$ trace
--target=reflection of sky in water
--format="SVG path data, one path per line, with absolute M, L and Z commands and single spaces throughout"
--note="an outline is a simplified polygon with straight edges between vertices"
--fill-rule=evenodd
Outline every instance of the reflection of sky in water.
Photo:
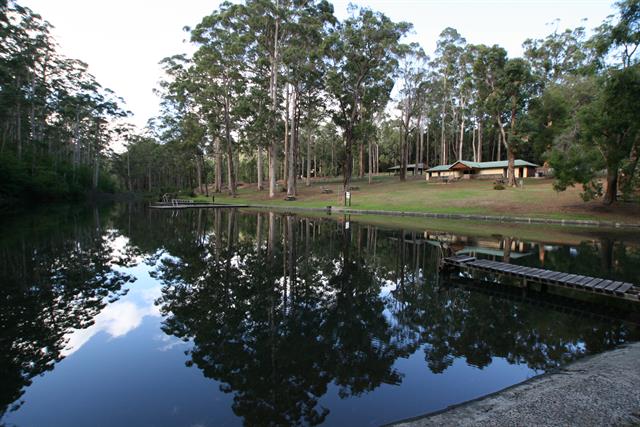
M 116 338 L 124 336 L 136 328 L 140 326 L 145 316 L 152 316 L 159 317 L 160 313 L 154 302 L 161 294 L 161 286 L 149 277 L 149 271 L 153 268 L 142 263 L 142 257 L 133 260 L 139 265 L 131 268 L 113 268 L 118 271 L 130 274 L 138 279 L 132 284 L 128 283 L 125 287 L 129 290 L 127 295 L 112 303 L 107 304 L 103 310 L 94 318 L 94 324 L 87 328 L 74 331 L 67 335 L 68 342 L 61 355 L 67 357 L 76 352 L 93 337 L 101 332 L 105 333 L 111 338 Z M 121 235 L 109 240 L 108 244 L 112 252 L 112 260 L 116 260 L 123 255 L 125 247 L 129 244 L 129 239 Z
M 136 282 L 125 284 L 128 293 L 117 301 L 107 304 L 87 329 L 69 332 L 63 361 L 56 364 L 54 370 L 36 378 L 23 396 L 24 404 L 17 412 L 10 413 L 1 421 L 22 426 L 204 426 L 241 425 L 243 420 L 233 413 L 233 393 L 220 392 L 220 383 L 207 378 L 197 366 L 185 367 L 191 356 L 186 353 L 195 346 L 191 340 L 183 341 L 162 331 L 163 318 L 154 302 L 161 296 L 161 282 L 150 275 L 163 260 L 180 261 L 168 253 L 156 253 L 151 258 L 157 260 L 155 265 L 149 265 L 139 256 L 135 267 L 117 269 L 137 278 Z M 489 363 L 482 368 L 471 366 L 463 357 L 451 354 L 452 364 L 440 373 L 431 372 L 427 359 L 431 344 L 419 344 L 415 352 L 394 360 L 392 369 L 400 373 L 401 385 L 383 384 L 371 391 L 347 398 L 339 398 L 340 385 L 330 381 L 326 394 L 319 397 L 319 405 L 330 409 L 325 425 L 378 425 L 436 410 L 490 393 L 534 376 L 537 372 L 525 364 L 511 364 L 504 358 L 492 356 Z M 378 276 L 379 298 L 385 302 L 384 319 L 397 333 L 390 338 L 389 344 L 400 346 L 420 341 L 418 334 L 425 332 L 423 325 L 409 325 L 396 306 L 410 303 L 395 299 L 394 294 L 398 286 L 394 280 Z M 329 286 L 329 280 L 340 273 L 342 263 L 332 259 L 332 273 L 318 278 L 323 288 L 322 297 L 332 301 L 338 297 L 337 288 Z M 125 253 L 129 241 L 126 237 L 118 236 L 109 241 L 114 262 Z M 429 282 L 428 269 L 411 269 L 404 278 L 410 283 L 416 273 L 418 284 Z M 241 256 L 231 257 L 230 264 L 239 268 L 241 277 L 249 273 L 243 270 Z M 577 341 L 570 350 L 579 354 L 586 349 L 584 341 Z M 293 292 L 282 276 L 278 281 L 290 299 Z M 572 247 L 567 249 L 568 255 L 574 257 L 582 253 Z M 416 311 L 429 318 L 428 307 L 418 307 Z M 216 353 L 207 356 L 215 359 Z
M 96 318 L 92 326 L 69 334 L 64 358 L 53 371 L 36 378 L 23 397 L 25 403 L 17 412 L 8 414 L 3 421 L 28 426 L 112 425 L 125 426 L 151 425 L 156 426 L 211 426 L 240 425 L 243 420 L 234 415 L 232 409 L 232 395 L 220 391 L 218 382 L 205 378 L 197 367 L 184 367 L 188 357 L 184 354 L 193 344 L 165 334 L 160 330 L 162 318 L 154 302 L 161 294 L 161 284 L 149 274 L 157 266 L 139 262 L 137 266 L 119 270 L 135 276 L 138 280 L 128 285 L 128 293 L 118 301 L 108 304 Z M 457 359 L 444 375 L 435 375 L 426 366 L 423 346 L 408 357 L 398 359 L 394 366 L 402 375 L 402 401 L 397 400 L 398 386 L 383 384 L 373 392 L 345 399 L 339 398 L 339 387 L 331 382 L 326 394 L 320 398 L 319 404 L 330 409 L 325 425 L 375 425 L 420 414 L 492 392 L 536 374 L 524 365 L 511 365 L 497 357 L 485 370 L 472 367 Z M 397 285 L 392 280 L 385 280 L 380 291 L 381 298 L 390 298 Z M 385 318 L 392 324 L 398 321 L 385 309 Z M 363 411 L 371 412 L 369 421 L 363 424 Z M 117 239 L 114 249 L 118 250 L 126 241 Z M 371 408 L 385 408 L 381 411 L 371 411 Z
M 138 279 L 133 285 L 129 285 L 129 291 L 126 296 L 115 302 L 108 304 L 95 318 L 95 323 L 86 329 L 76 330 L 69 334 L 67 346 L 61 354 L 67 357 L 77 351 L 94 336 L 102 332 L 108 334 L 110 338 L 122 337 L 141 325 L 144 316 L 160 316 L 158 308 L 153 302 L 161 295 L 160 285 L 149 278 L 147 272 L 149 267 L 142 265 L 126 270 L 130 274 L 135 275 Z
M 108 304 L 95 319 L 95 324 L 86 329 L 71 332 L 64 355 L 69 356 L 56 364 L 54 370 L 34 379 L 22 399 L 25 403 L 18 411 L 8 413 L 1 421 L 8 425 L 60 427 L 77 426 L 201 426 L 205 427 L 242 424 L 231 411 L 231 395 L 219 392 L 219 383 L 205 378 L 198 369 L 185 367 L 186 357 L 184 353 L 192 344 L 161 332 L 161 316 L 153 301 L 160 296 L 161 284 L 148 275 L 155 267 L 141 263 L 134 267 L 119 270 L 138 277 L 134 284 L 126 284 L 130 291 L 118 301 Z

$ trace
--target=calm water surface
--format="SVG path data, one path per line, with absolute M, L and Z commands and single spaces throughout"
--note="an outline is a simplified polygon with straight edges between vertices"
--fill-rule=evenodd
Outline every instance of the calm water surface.
M 11 426 L 91 426 L 377 425 L 429 412 L 504 388 L 588 354 L 597 353 L 640 337 L 639 316 L 627 307 L 584 301 L 576 303 L 564 296 L 525 292 L 517 288 L 473 282 L 459 277 L 439 277 L 438 262 L 442 254 L 456 252 L 521 264 L 637 282 L 640 274 L 640 238 L 635 234 L 580 231 L 579 235 L 527 232 L 527 241 L 517 227 L 501 233 L 456 234 L 431 227 L 383 228 L 345 218 L 300 216 L 242 211 L 149 211 L 140 206 L 120 205 L 106 208 L 67 208 L 42 214 L 0 219 L 0 423 Z

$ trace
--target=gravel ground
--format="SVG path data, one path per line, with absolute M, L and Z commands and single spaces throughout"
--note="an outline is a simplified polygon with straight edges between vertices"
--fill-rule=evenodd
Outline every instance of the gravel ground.
M 554 372 L 543 375 L 482 398 L 451 407 L 439 412 L 393 424 L 404 427 L 443 426 L 615 426 L 640 425 L 640 342 L 617 349 L 582 359 Z

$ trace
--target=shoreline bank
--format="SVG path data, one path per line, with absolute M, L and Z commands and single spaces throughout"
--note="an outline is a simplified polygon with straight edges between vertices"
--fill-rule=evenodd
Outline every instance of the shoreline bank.
M 640 424 L 640 394 L 637 389 L 640 382 L 640 343 L 634 343 L 606 352 L 586 357 L 561 368 L 480 398 L 449 407 L 439 411 L 413 418 L 396 422 L 388 425 L 398 427 L 422 427 L 447 425 L 470 426 L 523 425 L 633 425 Z
M 315 207 L 288 206 L 248 203 L 244 202 L 248 208 L 270 209 L 284 211 L 296 211 L 321 212 L 333 214 L 376 215 L 383 215 L 403 217 L 415 217 L 439 219 L 447 219 L 504 223 L 526 224 L 559 225 L 589 227 L 616 228 L 616 229 L 625 228 L 640 229 L 640 223 L 632 223 L 612 221 L 579 220 L 573 219 L 560 219 L 529 217 L 488 215 L 466 214 L 456 214 L 436 213 L 413 211 L 397 211 L 377 210 L 357 209 L 329 206 L 325 208 Z

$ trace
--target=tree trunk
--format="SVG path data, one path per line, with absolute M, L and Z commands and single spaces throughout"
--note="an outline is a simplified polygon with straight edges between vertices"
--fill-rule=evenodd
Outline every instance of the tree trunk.
M 203 177 L 205 195 L 208 197 L 209 196 L 207 178 L 206 163 L 205 165 L 204 155 L 201 154 L 199 157 L 199 160 L 201 164 L 201 169 Z
M 512 238 L 510 237 L 506 237 L 504 238 L 503 257 L 503 262 L 508 263 L 510 263 L 511 255 Z
M 93 188 L 94 190 L 97 189 L 99 180 L 100 160 L 97 150 L 95 154 L 94 165 Z
M 423 161 L 424 159 L 424 129 L 422 128 L 421 119 L 422 119 L 420 115 L 419 119 L 418 123 L 419 123 L 418 127 L 419 133 L 419 155 L 416 160 L 416 164 L 423 163 L 423 167 L 422 171 L 426 170 L 426 168 Z
M 365 151 L 364 146 L 364 142 L 360 140 L 359 149 L 359 176 L 360 178 L 364 177 L 365 170 L 364 163 Z
M 263 153 L 262 148 L 260 145 L 257 149 L 257 190 L 261 192 L 264 188 L 263 181 Z
M 430 164 L 430 141 L 429 126 L 427 126 L 426 131 L 427 140 L 426 141 L 426 153 L 425 166 L 425 170 L 429 168 Z
M 128 148 L 126 153 L 127 157 L 127 188 L 130 193 L 132 190 L 131 176 L 130 169 L 130 154 Z
M 306 174 L 306 186 L 310 186 L 311 180 L 311 166 L 312 162 L 311 149 L 311 142 L 312 138 L 311 133 L 309 133 L 307 141 L 307 153 Z
M 297 87 L 292 92 L 292 104 L 293 110 L 291 116 L 292 123 L 291 124 L 291 130 L 290 141 L 288 149 L 288 168 L 287 191 L 287 196 L 292 197 L 296 196 L 295 180 L 296 178 L 296 153 L 295 146 L 296 140 L 297 116 L 296 112 L 297 108 Z
M 464 127 L 465 121 L 463 116 L 461 115 L 460 131 L 459 136 L 459 148 L 458 159 L 460 160 L 464 160 L 463 157 L 463 151 L 464 131 Z
M 368 145 L 368 151 L 367 149 L 368 155 L 368 183 L 371 184 L 372 180 L 373 158 L 372 147 L 370 139 L 367 141 Z
M 352 156 L 353 136 L 353 132 L 350 125 L 348 125 L 345 131 L 345 159 L 343 165 L 343 190 L 346 191 L 349 189 L 351 180 L 352 166 L 353 160 Z
M 232 197 L 236 197 L 236 187 L 234 167 L 233 154 L 231 144 L 227 143 L 227 169 L 228 191 Z
M 406 181 L 407 158 L 407 150 L 408 128 L 408 113 L 406 110 L 407 107 L 405 105 L 405 112 L 404 112 L 400 129 L 401 134 L 400 153 L 400 181 Z
M 482 130 L 482 120 L 478 120 L 478 136 L 477 157 L 477 162 L 482 162 L 482 135 L 483 137 Z
M 636 139 L 636 140 L 632 146 L 629 157 L 629 160 L 627 164 L 623 169 L 620 178 L 619 186 L 625 196 L 632 191 L 633 180 L 638 163 L 640 155 L 639 150 L 640 143 L 640 139 Z
M 329 173 L 331 177 L 335 176 L 336 169 L 335 158 L 335 147 L 332 141 L 331 146 L 331 158 L 329 170 Z
M 506 136 L 503 132 L 503 138 L 507 149 L 508 161 L 508 185 L 512 187 L 517 186 L 516 182 L 515 173 L 515 156 L 513 140 L 512 136 L 515 132 L 516 118 L 516 113 L 515 102 L 514 100 L 511 111 L 510 126 L 509 138 L 508 142 Z M 504 129 L 501 125 L 501 129 L 505 130 Z
M 22 159 L 22 134 L 21 130 L 22 126 L 22 116 L 21 105 L 22 95 L 20 92 L 17 97 L 16 112 L 16 131 L 17 157 L 19 161 Z M 18 73 L 17 80 L 17 85 L 19 91 L 21 87 L 21 77 Z
M 222 191 L 222 154 L 220 146 L 220 141 L 218 137 L 216 137 L 214 142 L 215 168 L 215 175 L 214 192 L 219 193 Z
M 200 161 L 199 156 L 196 156 L 195 160 L 196 160 L 196 168 L 197 180 L 198 190 L 201 194 L 205 193 L 203 192 L 202 183 L 202 173 Z
M 443 85 L 444 89 L 445 97 L 442 104 L 441 123 L 441 140 L 440 142 L 441 146 L 440 165 L 447 165 L 447 149 L 445 135 L 446 135 L 445 128 L 446 104 L 447 103 L 446 96 L 446 74 L 443 78 Z
M 278 65 L 279 28 L 279 22 L 276 17 L 275 24 L 273 46 L 273 55 L 271 55 L 270 82 L 271 110 L 273 127 L 275 129 L 277 113 L 277 87 Z M 274 132 L 269 148 L 269 197 L 274 199 L 276 191 L 277 152 L 277 143 L 278 137 Z M 276 8 L 278 8 L 279 4 L 276 0 Z
M 472 143 L 473 161 L 476 162 L 477 162 L 477 156 L 476 137 L 476 129 L 475 122 L 472 128 Z
M 288 83 L 285 83 L 285 116 L 284 147 L 283 171 L 282 176 L 284 182 L 288 182 L 289 164 L 289 131 L 290 109 L 290 96 L 289 87 Z
M 518 186 L 517 185 L 515 175 L 515 154 L 510 144 L 508 147 L 507 145 L 508 163 L 508 185 L 512 187 Z
M 225 119 L 226 148 L 227 154 L 227 161 L 228 181 L 229 193 L 232 197 L 236 197 L 236 180 L 234 168 L 234 159 L 231 135 L 230 125 L 229 108 L 229 104 L 228 99 L 225 99 L 224 111 Z
M 415 176 L 417 172 L 418 168 L 420 152 L 420 133 L 421 135 L 420 122 L 421 118 L 422 117 L 418 116 L 417 121 L 416 132 L 417 130 L 416 140 L 414 164 L 413 175 Z
M 502 124 L 498 118 L 498 125 L 500 132 L 500 136 L 504 145 L 507 150 L 507 180 L 508 186 L 512 187 L 516 186 L 515 173 L 515 154 L 513 151 L 511 144 L 508 143 L 507 139 L 507 135 Z M 498 146 L 498 160 L 500 160 L 500 149 L 501 145 L 499 141 Z
M 603 204 L 609 205 L 613 203 L 617 200 L 618 174 L 618 165 L 609 165 L 607 168 L 606 189 L 603 200 Z

